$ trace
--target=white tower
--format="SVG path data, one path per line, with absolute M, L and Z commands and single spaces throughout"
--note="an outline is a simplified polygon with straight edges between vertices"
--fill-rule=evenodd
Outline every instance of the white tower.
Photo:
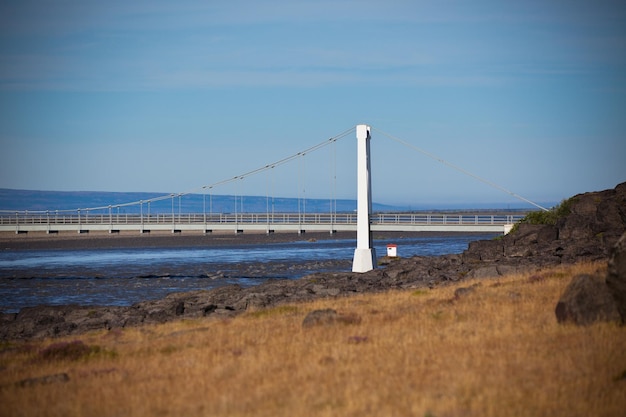
M 370 158 L 370 127 L 366 125 L 356 125 L 357 147 L 357 177 L 358 181 L 357 188 L 357 246 L 354 254 L 352 271 L 361 273 L 373 270 L 376 266 L 376 255 L 372 243 L 372 237 L 370 227 L 370 217 L 372 209 L 371 194 L 371 182 L 370 173 L 371 169 Z

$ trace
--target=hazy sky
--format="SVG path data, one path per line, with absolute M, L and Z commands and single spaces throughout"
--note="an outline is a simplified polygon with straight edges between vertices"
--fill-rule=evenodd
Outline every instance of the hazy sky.
M 77 190 L 182 192 L 239 175 L 296 153 L 362 123 L 372 125 L 372 172 L 374 201 L 393 204 L 515 203 L 515 198 L 386 137 L 383 131 L 535 202 L 557 202 L 576 193 L 610 188 L 626 180 L 626 6 L 622 0 L 488 1 L 232 1 L 10 1 L 0 0 L 0 188 L 43 190 Z M 356 140 L 354 132 L 339 142 L 285 166 L 214 192 L 272 195 L 355 198 Z

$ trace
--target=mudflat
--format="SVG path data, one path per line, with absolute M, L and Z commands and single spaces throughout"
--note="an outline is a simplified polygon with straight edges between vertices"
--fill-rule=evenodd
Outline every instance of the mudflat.
M 174 233 L 168 232 L 154 232 L 142 234 L 127 232 L 112 234 L 102 232 L 79 234 L 70 232 L 53 234 L 36 233 L 18 234 L 5 232 L 0 234 L 0 250 L 94 249 L 106 248 L 165 247 L 197 247 L 210 246 L 251 245 L 333 239 L 356 239 L 356 232 L 339 232 L 332 234 L 325 232 L 309 232 L 300 234 L 287 232 L 265 233 L 214 233 L 208 234 L 189 232 Z M 403 237 L 422 237 L 447 235 L 444 233 L 413 232 L 383 232 L 374 234 L 375 239 L 395 239 Z

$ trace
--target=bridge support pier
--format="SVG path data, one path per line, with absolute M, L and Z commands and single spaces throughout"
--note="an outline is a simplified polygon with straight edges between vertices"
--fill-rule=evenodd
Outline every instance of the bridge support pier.
M 372 210 L 371 189 L 371 179 L 370 174 L 371 170 L 370 155 L 370 128 L 366 125 L 357 125 L 356 129 L 357 143 L 357 246 L 355 250 L 353 261 L 352 271 L 361 273 L 373 270 L 377 265 L 370 225 L 370 219 Z

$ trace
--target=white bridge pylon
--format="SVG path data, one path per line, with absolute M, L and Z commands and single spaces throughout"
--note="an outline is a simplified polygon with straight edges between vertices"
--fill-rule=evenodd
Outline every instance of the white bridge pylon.
M 357 246 L 354 253 L 352 271 L 360 273 L 371 271 L 376 267 L 377 263 L 370 225 L 370 217 L 372 213 L 371 184 L 370 137 L 370 127 L 367 125 L 356 125 L 357 149 Z

